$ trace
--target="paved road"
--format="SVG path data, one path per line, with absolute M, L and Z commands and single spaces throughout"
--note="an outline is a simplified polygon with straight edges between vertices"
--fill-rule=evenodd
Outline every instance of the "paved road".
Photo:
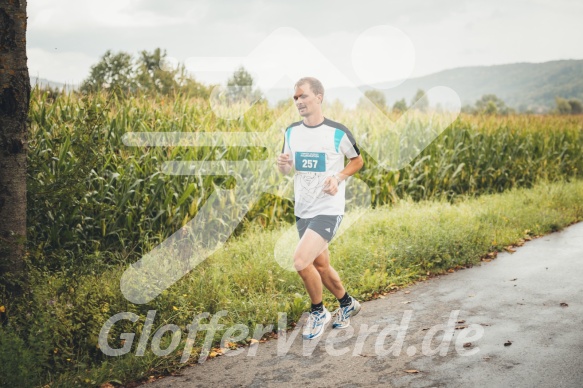
M 166 387 L 248 386 L 254 387 L 305 386 L 370 387 L 583 387 L 583 222 L 563 231 L 528 242 L 514 253 L 499 254 L 497 259 L 479 266 L 422 282 L 384 298 L 364 303 L 361 313 L 353 319 L 354 332 L 328 329 L 319 342 L 303 348 L 300 334 L 286 353 L 282 346 L 278 356 L 278 346 L 285 345 L 282 338 L 256 346 L 256 356 L 250 357 L 245 353 L 234 356 L 221 356 L 183 370 L 181 376 L 170 376 L 144 386 L 149 388 Z M 396 330 L 384 336 L 391 329 L 401 325 L 401 333 Z M 366 330 L 374 332 L 363 340 Z M 399 350 L 399 335 L 404 342 Z M 397 355 L 385 354 L 394 349 Z M 440 324 L 445 331 L 437 331 Z

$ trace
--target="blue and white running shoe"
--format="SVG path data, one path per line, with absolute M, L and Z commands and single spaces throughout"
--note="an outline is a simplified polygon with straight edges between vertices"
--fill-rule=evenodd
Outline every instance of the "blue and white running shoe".
M 324 331 L 324 327 L 331 319 L 331 315 L 329 311 L 324 307 L 323 312 L 314 311 L 309 314 L 307 321 L 304 326 L 303 333 L 303 338 L 307 340 L 311 340 L 316 338 L 320 336 Z
M 351 304 L 345 307 L 341 307 L 334 311 L 335 319 L 332 325 L 333 329 L 344 329 L 350 326 L 350 317 L 355 316 L 360 311 L 361 307 L 359 302 L 351 296 Z

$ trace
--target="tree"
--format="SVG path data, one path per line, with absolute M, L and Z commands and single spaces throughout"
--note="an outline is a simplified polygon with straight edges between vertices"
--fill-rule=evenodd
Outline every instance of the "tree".
M 183 64 L 179 64 L 176 77 L 177 82 L 181 92 L 190 97 L 196 97 L 205 99 L 209 98 L 212 87 L 208 87 L 201 83 L 197 82 L 187 70 L 185 65 Z
M 160 48 L 156 48 L 151 54 L 145 50 L 141 52 L 137 64 L 137 71 L 136 80 L 140 89 L 151 92 L 168 95 L 176 92 L 179 86 L 175 78 L 178 73 L 178 69 L 170 69 L 166 62 L 166 50 L 162 51 Z
M 92 66 L 90 74 L 81 86 L 81 92 L 92 93 L 101 90 L 109 91 L 118 94 L 129 94 L 139 92 L 167 95 L 180 92 L 192 97 L 208 98 L 210 93 L 209 88 L 198 82 L 187 72 L 184 64 L 180 64 L 173 69 L 168 63 L 166 51 L 156 48 L 152 53 L 145 50 L 140 52 L 139 56 L 135 61 L 132 55 L 122 52 L 115 54 L 108 50 L 96 65 Z
M 371 106 L 371 102 L 375 106 L 382 110 L 386 110 L 386 100 L 385 96 L 381 91 L 377 90 L 368 90 L 364 92 L 364 97 L 361 97 L 358 105 L 362 108 L 366 108 Z
M 471 114 L 476 114 L 475 107 L 469 104 L 464 104 L 466 105 L 462 106 L 461 111 L 462 113 Z
M 81 84 L 81 91 L 87 93 L 96 92 L 100 90 L 107 90 L 116 93 L 130 93 L 136 91 L 136 83 L 134 73 L 133 58 L 129 53 L 121 52 L 114 54 L 109 49 L 102 57 L 98 63 L 91 68 L 89 77 Z
M 583 105 L 581 101 L 576 99 L 569 99 L 568 103 L 569 103 L 571 110 L 570 108 L 570 113 L 573 114 L 579 114 L 583 113 Z
M 407 108 L 406 100 L 404 98 L 400 100 L 397 100 L 394 104 L 392 108 L 393 112 L 400 113 L 406 112 Z
M 493 94 L 486 94 L 476 101 L 475 106 L 476 113 L 483 114 L 495 114 L 506 115 L 512 113 L 512 109 L 506 106 L 504 101 Z
M 0 171 L 0 277 L 10 290 L 18 292 L 23 273 L 26 236 L 26 195 L 27 121 L 31 88 L 27 65 L 26 46 L 26 29 L 27 23 L 26 0 L 0 2 Z
M 421 89 L 419 89 L 413 98 L 411 103 L 411 107 L 415 105 L 415 108 L 423 112 L 427 111 L 429 107 L 429 101 L 427 96 L 425 92 Z
M 556 112 L 559 114 L 570 114 L 571 112 L 571 105 L 570 105 L 568 100 L 567 100 L 563 98 L 557 97 L 555 98 L 556 106 Z
M 569 99 L 569 100 L 559 97 L 555 98 L 556 105 L 555 112 L 559 114 L 565 115 L 572 114 L 583 114 L 583 104 L 580 100 L 576 99 Z
M 254 81 L 250 73 L 242 66 L 236 70 L 231 78 L 227 82 L 227 96 L 230 102 L 235 102 L 243 100 L 250 102 L 261 100 L 262 98 L 261 92 L 257 89 L 253 89 Z

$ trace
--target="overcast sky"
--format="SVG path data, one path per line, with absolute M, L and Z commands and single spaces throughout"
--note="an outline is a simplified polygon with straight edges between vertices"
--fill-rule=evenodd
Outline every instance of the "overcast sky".
M 299 75 L 313 75 L 324 79 L 327 87 L 374 83 L 424 75 L 454 67 L 583 58 L 583 45 L 580 40 L 583 35 L 583 1 L 569 0 L 411 1 L 363 0 L 359 1 L 257 0 L 246 1 L 206 0 L 195 1 L 179 0 L 166 1 L 156 0 L 28 0 L 28 60 L 30 75 L 60 82 L 79 84 L 88 74 L 90 69 L 108 49 L 136 54 L 141 50 L 166 49 L 169 56 L 186 62 L 197 78 L 205 83 L 225 80 L 236 65 L 243 64 L 259 78 L 262 88 L 288 83 Z M 222 61 L 211 57 L 232 57 Z

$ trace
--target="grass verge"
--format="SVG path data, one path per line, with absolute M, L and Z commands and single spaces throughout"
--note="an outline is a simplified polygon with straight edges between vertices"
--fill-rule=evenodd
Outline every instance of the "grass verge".
M 180 362 L 189 325 L 196 314 L 224 310 L 228 313 L 219 321 L 226 326 L 213 337 L 215 347 L 228 327 L 241 323 L 250 329 L 250 335 L 236 342 L 240 345 L 249 343 L 256 324 L 277 324 L 277 312 L 287 312 L 289 322 L 296 321 L 310 304 L 298 275 L 279 266 L 274 259 L 274 247 L 283 230 L 263 231 L 255 228 L 236 238 L 149 304 L 133 306 L 119 292 L 119 280 L 125 268 L 115 267 L 94 274 L 75 277 L 58 274 L 32 273 L 32 292 L 19 301 L 10 328 L 0 328 L 0 365 L 13 375 L 9 378 L 28 382 L 49 383 L 52 387 L 97 386 L 107 382 L 123 384 L 170 372 L 186 364 Z M 583 219 L 583 181 L 540 183 L 531 189 L 514 189 L 501 194 L 459 199 L 453 204 L 443 201 L 415 202 L 403 199 L 391 207 L 380 207 L 365 214 L 330 246 L 333 266 L 337 269 L 347 289 L 362 301 L 452 269 L 474 266 L 490 254 L 534 237 L 556 231 Z M 108 336 L 111 347 L 121 347 L 127 340 L 132 342 L 129 353 L 118 357 L 105 357 L 98 348 L 98 333 L 107 319 L 120 312 L 131 312 L 140 316 L 136 322 L 119 321 Z M 168 324 L 177 325 L 181 335 L 177 349 L 164 356 L 156 356 L 151 350 L 152 336 L 157 329 Z M 155 310 L 156 314 L 144 356 L 135 355 L 148 310 Z M 201 332 L 196 337 L 189 363 L 197 362 L 205 333 Z M 169 332 L 160 338 L 160 348 L 165 349 L 173 338 Z M 326 291 L 325 302 L 331 309 L 338 302 Z M 135 333 L 135 338 L 120 339 L 120 333 Z M 25 358 L 15 360 L 10 354 L 26 354 Z

